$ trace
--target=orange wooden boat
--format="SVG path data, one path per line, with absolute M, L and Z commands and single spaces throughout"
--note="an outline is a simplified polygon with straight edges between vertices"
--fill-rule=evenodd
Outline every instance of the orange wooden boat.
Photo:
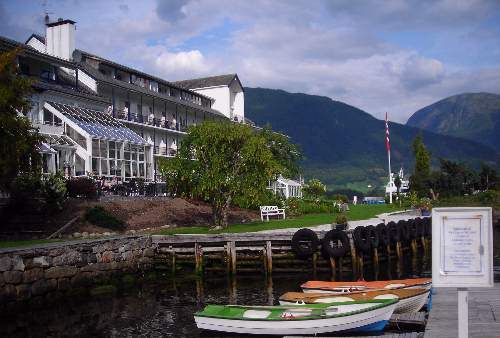
M 389 280 L 383 281 L 373 281 L 369 282 L 365 281 L 349 282 L 340 282 L 318 281 L 309 281 L 301 285 L 304 292 L 309 293 L 313 292 L 326 293 L 348 293 L 372 290 L 391 289 L 416 288 L 423 288 L 429 290 L 432 284 L 432 278 L 417 278 L 415 279 Z
M 293 292 L 288 292 L 282 295 L 279 299 L 280 305 L 302 305 L 320 303 L 332 303 L 339 302 L 362 301 L 381 299 L 398 299 L 399 301 L 396 306 L 395 313 L 412 313 L 417 312 L 426 304 L 430 290 L 422 288 L 416 288 L 412 289 L 406 288 L 402 289 L 397 289 L 373 290 L 361 292 L 357 292 L 346 294 L 309 293 Z

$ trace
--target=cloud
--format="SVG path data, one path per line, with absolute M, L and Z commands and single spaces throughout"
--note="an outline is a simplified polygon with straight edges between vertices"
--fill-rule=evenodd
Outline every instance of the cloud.
M 171 23 L 175 23 L 177 21 L 186 17 L 185 9 L 186 5 L 191 1 L 189 0 L 157 0 L 157 6 L 156 11 L 159 17 L 163 20 Z
M 176 0 L 108 1 L 88 0 L 84 2 L 62 2 L 53 10 L 55 15 L 77 20 L 77 47 L 170 80 L 237 72 L 245 86 L 267 87 L 327 96 L 359 107 L 380 118 L 388 110 L 392 120 L 403 122 L 414 112 L 424 106 L 447 96 L 469 91 L 500 92 L 500 48 L 500 5 L 500 1 L 476 0 L 430 0 L 352 1 L 348 0 L 324 1 L 297 0 L 293 1 Z M 37 6 L 23 6 L 13 3 L 0 3 L 0 33 L 24 40 L 29 34 L 39 23 L 33 19 L 41 12 Z M 24 18 L 14 22 L 10 18 Z

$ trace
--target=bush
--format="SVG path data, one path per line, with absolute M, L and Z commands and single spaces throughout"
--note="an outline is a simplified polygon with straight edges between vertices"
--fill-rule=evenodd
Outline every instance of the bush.
M 302 208 L 303 202 L 301 199 L 297 198 L 290 198 L 285 201 L 285 205 L 286 213 L 289 216 L 298 216 L 302 214 Z
M 101 206 L 94 206 L 86 210 L 85 217 L 86 220 L 95 225 L 101 227 L 114 230 L 124 230 L 126 227 L 125 222 L 115 217 L 108 212 Z
M 16 210 L 28 210 L 31 212 L 40 212 L 43 207 L 43 203 L 41 196 L 42 183 L 40 174 L 24 173 L 16 177 L 11 185 L 10 197 L 11 195 L 10 203 L 12 208 Z
M 49 174 L 43 177 L 41 186 L 41 190 L 42 196 L 45 202 L 46 207 L 49 212 L 62 210 L 64 202 L 66 198 L 66 194 L 67 190 L 66 186 L 66 182 L 61 172 L 58 172 L 54 174 Z
M 477 199 L 483 204 L 494 206 L 500 205 L 500 191 L 493 190 L 489 190 L 489 191 L 482 192 L 478 194 L 477 195 Z
M 81 197 L 89 199 L 97 198 L 97 191 L 96 184 L 94 180 L 88 177 L 75 177 L 70 179 L 66 182 L 66 186 L 68 194 L 68 196 L 73 197 Z
M 347 216 L 343 213 L 338 213 L 337 215 L 336 213 L 335 222 L 337 224 L 347 224 Z
M 341 201 L 343 203 L 348 203 L 348 197 L 346 195 L 340 194 L 335 194 L 331 196 L 330 199 L 337 201 Z

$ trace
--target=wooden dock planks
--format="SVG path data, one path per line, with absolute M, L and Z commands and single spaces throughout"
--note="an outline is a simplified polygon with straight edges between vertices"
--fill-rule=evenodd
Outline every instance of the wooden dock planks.
M 475 290 L 473 289 L 469 290 L 469 337 L 479 337 L 483 338 L 496 337 L 500 337 L 500 283 L 495 283 L 494 288 L 483 288 Z M 429 316 L 425 332 L 425 338 L 455 338 L 458 336 L 457 291 L 455 288 L 438 288 L 433 295 L 432 305 L 432 309 Z

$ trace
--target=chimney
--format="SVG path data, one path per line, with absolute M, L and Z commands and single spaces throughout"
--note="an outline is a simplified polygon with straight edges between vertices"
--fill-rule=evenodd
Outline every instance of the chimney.
M 71 60 L 73 52 L 75 49 L 75 22 L 71 20 L 64 20 L 60 17 L 58 21 L 46 24 L 46 50 L 48 54 L 67 60 Z

